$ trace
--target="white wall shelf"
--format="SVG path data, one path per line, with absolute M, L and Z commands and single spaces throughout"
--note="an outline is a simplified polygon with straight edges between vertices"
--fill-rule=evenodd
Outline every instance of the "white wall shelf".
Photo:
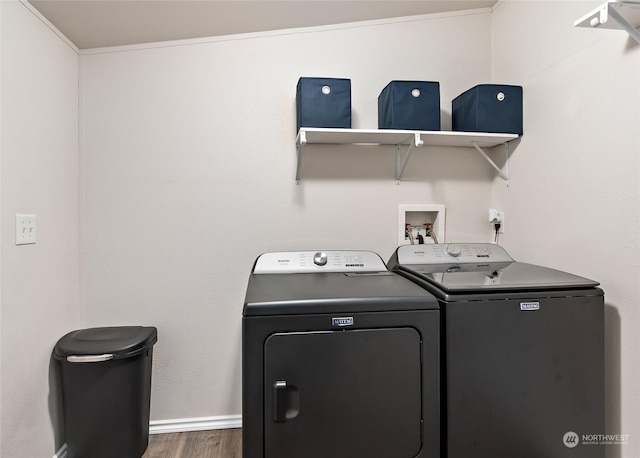
M 509 141 L 519 138 L 517 134 L 486 133 L 442 131 L 381 130 L 353 129 L 321 128 L 310 128 L 303 127 L 299 130 L 296 140 L 297 161 L 296 174 L 296 184 L 300 184 L 300 176 L 304 147 L 308 144 L 341 144 L 364 145 L 396 145 L 396 169 L 395 176 L 397 184 L 400 183 L 409 159 L 415 147 L 431 146 L 450 147 L 473 147 L 481 154 L 508 184 L 510 179 L 509 174 L 508 161 L 509 157 L 508 148 Z M 490 148 L 505 144 L 505 172 L 486 154 L 483 148 Z M 402 146 L 407 148 L 403 158 L 401 152 Z
M 579 27 L 625 30 L 640 44 L 640 32 L 638 29 L 640 26 L 640 0 L 610 0 L 574 22 L 574 26 Z M 615 19 L 610 22 L 609 18 Z

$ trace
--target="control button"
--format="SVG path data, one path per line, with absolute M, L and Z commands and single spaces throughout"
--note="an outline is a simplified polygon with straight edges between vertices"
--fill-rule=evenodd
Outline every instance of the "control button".
M 449 255 L 453 257 L 459 257 L 461 254 L 461 249 L 456 245 L 449 245 L 445 248 L 445 252 Z
M 318 265 L 319 266 L 323 266 L 327 264 L 327 260 L 328 260 L 326 253 L 322 252 L 318 252 L 314 254 L 313 260 L 314 264 Z

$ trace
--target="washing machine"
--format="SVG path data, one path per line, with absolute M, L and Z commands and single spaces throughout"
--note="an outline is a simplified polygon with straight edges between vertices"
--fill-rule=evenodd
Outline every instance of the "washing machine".
M 256 260 L 248 282 L 242 320 L 243 332 L 243 458 L 415 458 L 440 458 L 439 315 L 438 302 L 431 294 L 400 275 L 388 271 L 379 255 L 367 251 L 300 251 L 263 254 Z
M 521 458 L 562 457 L 603 458 L 604 446 L 581 441 L 582 436 L 604 431 L 604 298 L 597 282 L 550 268 L 514 261 L 504 249 L 497 244 L 455 244 L 409 245 L 399 247 L 388 262 L 389 267 L 436 296 L 439 300 L 442 322 L 442 350 L 443 456 L 449 458 L 490 457 Z

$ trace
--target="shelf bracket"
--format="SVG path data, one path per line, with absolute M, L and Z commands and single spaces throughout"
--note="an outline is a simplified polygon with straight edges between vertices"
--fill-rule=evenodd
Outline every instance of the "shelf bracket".
M 396 171 L 395 176 L 396 180 L 396 184 L 399 185 L 403 174 L 405 170 L 409 159 L 414 148 L 417 147 L 423 146 L 424 142 L 420 137 L 420 133 L 414 131 L 414 137 L 412 141 L 409 145 L 408 149 L 405 155 L 404 159 L 401 160 L 401 156 L 400 152 L 401 146 L 400 144 L 396 145 Z
M 300 185 L 300 177 L 302 158 L 303 148 L 307 143 L 306 136 L 306 132 L 303 130 L 299 130 L 299 138 L 296 144 L 297 163 L 296 166 L 296 174 L 295 181 L 296 185 Z
M 636 41 L 640 44 L 640 31 L 636 28 L 640 26 L 640 0 L 610 0 L 573 23 L 576 27 L 585 27 L 611 29 L 623 29 Z M 609 22 L 609 18 L 613 18 L 615 23 Z
M 616 8 L 611 5 L 608 9 L 609 15 L 616 20 L 623 29 L 627 31 L 630 36 L 633 37 L 640 45 L 640 32 L 633 25 L 629 23 L 626 18 L 621 15 Z M 640 4 L 629 2 L 619 2 L 623 7 L 626 4 L 636 5 L 632 8 L 640 8 Z
M 476 142 L 470 142 L 474 147 L 489 163 L 497 172 L 502 179 L 506 181 L 507 186 L 511 185 L 510 184 L 510 180 L 509 159 L 509 142 L 505 142 L 505 166 L 506 172 L 503 172 L 501 169 L 487 154 Z

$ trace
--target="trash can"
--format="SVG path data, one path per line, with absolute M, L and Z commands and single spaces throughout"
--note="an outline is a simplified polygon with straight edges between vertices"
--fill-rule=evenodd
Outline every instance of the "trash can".
M 62 401 L 68 458 L 140 458 L 148 446 L 151 377 L 153 346 L 157 340 L 157 331 L 156 327 L 124 326 L 83 329 L 70 332 L 58 341 L 54 350 L 54 357 L 61 362 Z

